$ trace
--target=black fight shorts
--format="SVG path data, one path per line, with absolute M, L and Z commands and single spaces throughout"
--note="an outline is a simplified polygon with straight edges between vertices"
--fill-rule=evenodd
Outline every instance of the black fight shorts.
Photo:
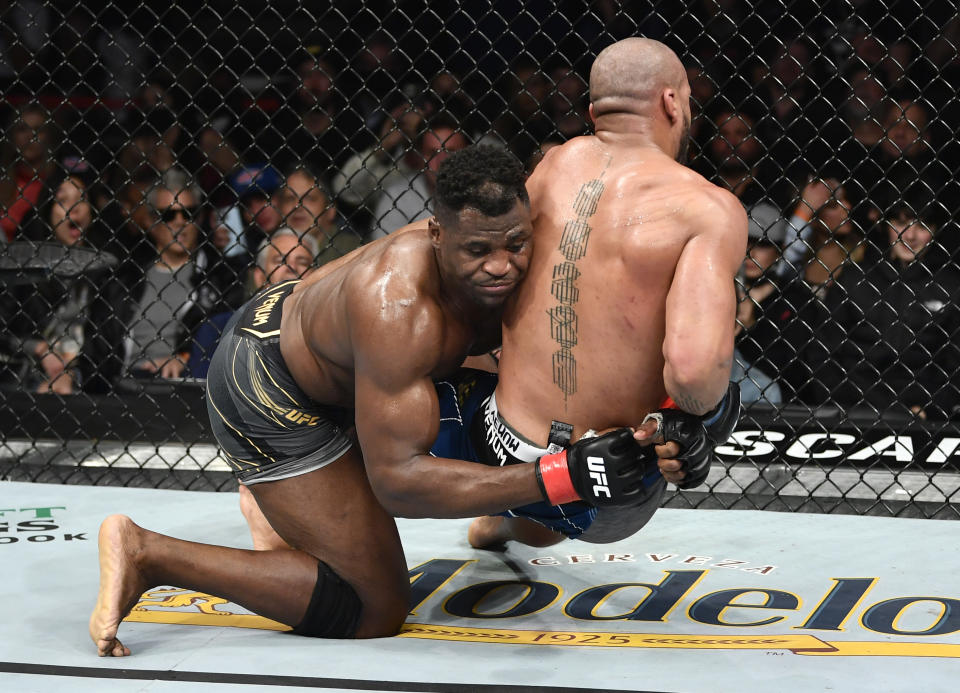
M 294 280 L 264 289 L 238 310 L 226 326 L 211 362 L 207 382 L 207 407 L 214 435 L 240 483 L 247 485 L 297 476 L 323 467 L 342 456 L 352 445 L 344 431 L 353 421 L 352 410 L 318 404 L 310 399 L 293 380 L 282 357 L 279 342 L 280 320 L 283 303 L 299 280 Z

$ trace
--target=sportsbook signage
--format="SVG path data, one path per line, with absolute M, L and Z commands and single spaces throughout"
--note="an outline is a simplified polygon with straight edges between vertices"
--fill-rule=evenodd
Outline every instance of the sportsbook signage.
M 24 507 L 0 508 L 0 546 L 25 542 L 36 544 L 63 541 L 88 541 L 87 532 L 62 532 L 59 523 L 60 511 L 67 511 L 65 506 L 42 506 L 38 507 Z

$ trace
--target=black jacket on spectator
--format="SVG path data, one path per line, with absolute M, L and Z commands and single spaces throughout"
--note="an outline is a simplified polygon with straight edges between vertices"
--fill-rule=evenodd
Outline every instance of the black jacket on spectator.
M 837 367 L 836 380 L 825 378 L 826 384 L 832 383 L 832 399 L 840 405 L 853 406 L 861 403 L 875 407 L 880 411 L 908 411 L 913 406 L 921 407 L 930 419 L 953 417 L 953 408 L 960 404 L 960 385 L 956 378 L 960 363 L 960 272 L 938 248 L 932 246 L 924 257 L 905 266 L 896 261 L 882 259 L 864 267 L 854 266 L 847 268 L 827 296 L 826 305 L 832 317 L 822 335 Z
M 826 317 L 826 308 L 801 278 L 781 279 L 781 285 L 769 296 L 758 304 L 754 325 L 737 336 L 737 348 L 748 362 L 774 379 L 780 385 L 785 403 L 798 400 L 818 405 L 824 396 L 818 390 L 819 365 L 823 363 L 825 348 L 820 340 L 820 330 Z
M 79 359 L 82 389 L 94 393 L 110 392 L 116 380 L 124 375 L 125 345 L 128 327 L 133 319 L 144 290 L 144 282 L 149 264 L 130 260 L 121 265 L 100 288 L 90 308 L 85 343 Z M 181 319 L 182 328 L 177 353 L 190 351 L 193 333 L 210 315 L 238 308 L 244 301 L 243 277 L 247 268 L 235 266 L 228 260 L 207 248 L 194 254 L 196 269 L 193 275 L 194 293 L 192 303 Z

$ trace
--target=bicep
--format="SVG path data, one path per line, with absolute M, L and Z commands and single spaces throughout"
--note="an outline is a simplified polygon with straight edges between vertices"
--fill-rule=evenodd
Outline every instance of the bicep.
M 439 426 L 439 407 L 435 389 L 430 378 L 423 375 L 409 376 L 402 379 L 390 379 L 358 373 L 356 380 L 356 420 L 357 432 L 371 481 L 376 488 L 376 478 L 399 471 L 402 466 L 416 457 L 428 453 L 437 435 Z
M 351 339 L 354 346 L 355 411 L 357 431 L 367 466 L 376 489 L 375 477 L 402 468 L 404 464 L 429 451 L 437 434 L 440 408 L 430 375 L 439 357 L 440 336 L 433 327 L 438 321 L 428 310 L 398 308 L 391 317 L 386 317 L 382 306 L 364 306 L 363 315 L 376 315 L 376 319 L 354 320 L 351 331 Z

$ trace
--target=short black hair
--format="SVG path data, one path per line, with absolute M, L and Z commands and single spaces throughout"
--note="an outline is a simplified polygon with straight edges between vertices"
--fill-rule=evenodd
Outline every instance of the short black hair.
M 450 224 L 464 208 L 472 208 L 487 216 L 494 217 L 503 215 L 510 211 L 518 200 L 529 207 L 529 198 L 525 185 L 525 173 L 519 159 L 505 149 L 489 145 L 473 145 L 453 153 L 441 164 L 438 171 L 435 201 L 435 212 L 441 223 Z
M 896 199 L 885 208 L 884 213 L 885 220 L 918 221 L 929 227 L 938 229 L 948 223 L 950 215 L 938 198 L 934 191 L 935 184 L 919 179 L 898 192 Z

